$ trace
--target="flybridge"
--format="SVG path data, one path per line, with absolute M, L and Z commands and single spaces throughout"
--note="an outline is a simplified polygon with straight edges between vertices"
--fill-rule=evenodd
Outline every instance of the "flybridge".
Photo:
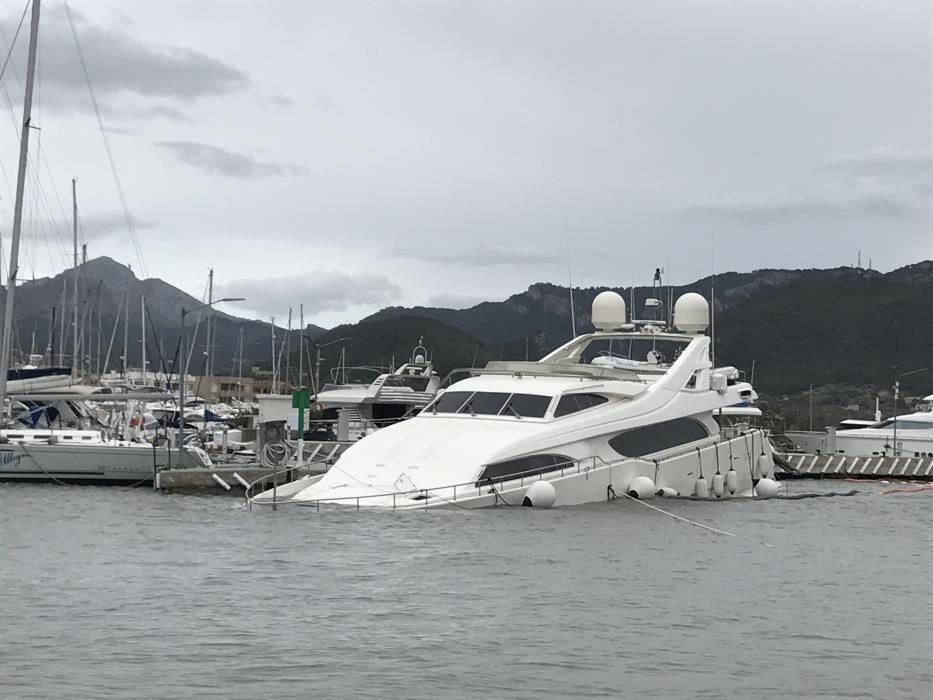
M 580 364 L 575 361 L 564 361 L 551 362 L 541 361 L 537 362 L 523 361 L 490 361 L 485 368 L 472 370 L 476 375 L 490 375 L 495 374 L 529 376 L 578 377 L 599 380 L 622 380 L 640 383 L 645 383 L 634 371 L 607 366 L 587 364 Z

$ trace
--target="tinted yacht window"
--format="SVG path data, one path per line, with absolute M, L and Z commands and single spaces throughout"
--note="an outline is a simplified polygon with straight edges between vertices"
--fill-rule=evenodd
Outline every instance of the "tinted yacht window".
M 540 418 L 544 416 L 551 401 L 551 397 L 549 396 L 522 394 L 513 394 L 500 413 L 500 415 L 521 418 L 529 417 Z
M 559 417 L 580 411 L 606 402 L 608 399 L 604 396 L 593 394 L 575 394 L 564 396 L 560 399 L 554 413 L 555 417 Z
M 429 409 L 430 412 L 447 413 L 456 413 L 464 404 L 473 392 L 444 392 Z
M 476 483 L 480 485 L 490 480 L 494 481 L 505 480 L 516 475 L 529 476 L 557 470 L 563 467 L 567 467 L 573 465 L 573 460 L 563 455 L 550 454 L 536 455 L 510 460 L 488 465 L 479 478 Z
M 624 456 L 631 457 L 639 457 L 703 439 L 708 437 L 708 430 L 700 423 L 690 418 L 680 418 L 626 431 L 610 439 L 609 444 L 615 451 Z
M 461 413 L 469 413 L 477 415 L 495 415 L 499 414 L 510 395 L 509 393 L 487 392 L 477 392 L 467 401 L 459 411 Z

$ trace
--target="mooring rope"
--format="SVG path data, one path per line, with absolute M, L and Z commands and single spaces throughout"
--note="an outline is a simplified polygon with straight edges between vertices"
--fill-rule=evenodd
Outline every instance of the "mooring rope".
M 686 523 L 718 534 L 733 537 L 737 536 L 733 533 L 718 529 L 689 519 L 675 514 L 658 507 L 652 505 L 644 501 L 634 497 L 623 491 L 621 495 L 639 504 L 675 519 Z M 618 501 L 618 495 L 610 484 L 608 490 Z

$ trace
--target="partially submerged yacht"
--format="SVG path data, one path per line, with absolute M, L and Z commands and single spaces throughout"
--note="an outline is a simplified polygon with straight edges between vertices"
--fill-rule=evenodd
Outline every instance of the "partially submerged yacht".
M 503 504 L 544 507 L 583 504 L 626 496 L 642 499 L 657 495 L 734 496 L 776 493 L 771 446 L 763 430 L 721 429 L 714 415 L 758 398 L 751 385 L 740 381 L 733 367 L 714 368 L 710 360 L 709 305 L 700 294 L 686 293 L 675 302 L 673 330 L 656 320 L 627 322 L 625 301 L 615 292 L 603 292 L 593 301 L 592 320 L 597 331 L 575 338 L 537 362 L 493 362 L 443 391 L 418 416 L 379 431 L 348 448 L 326 474 L 301 480 L 279 489 L 276 498 L 319 507 L 327 504 L 380 508 L 485 507 Z M 254 503 L 271 503 L 274 498 L 268 491 L 253 498 Z

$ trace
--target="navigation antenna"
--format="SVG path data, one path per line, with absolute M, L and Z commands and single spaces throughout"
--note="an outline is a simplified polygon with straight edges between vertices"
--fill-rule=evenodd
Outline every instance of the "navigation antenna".
M 710 307 L 711 319 L 710 327 L 711 341 L 710 358 L 712 367 L 715 368 L 715 275 L 715 231 L 711 233 L 712 242 L 711 250 L 712 260 L 711 289 Z
M 570 310 L 572 330 L 571 339 L 576 338 L 575 311 L 574 306 L 573 293 L 572 272 L 570 251 L 569 238 L 566 239 L 567 252 L 568 274 L 568 278 L 570 301 Z

